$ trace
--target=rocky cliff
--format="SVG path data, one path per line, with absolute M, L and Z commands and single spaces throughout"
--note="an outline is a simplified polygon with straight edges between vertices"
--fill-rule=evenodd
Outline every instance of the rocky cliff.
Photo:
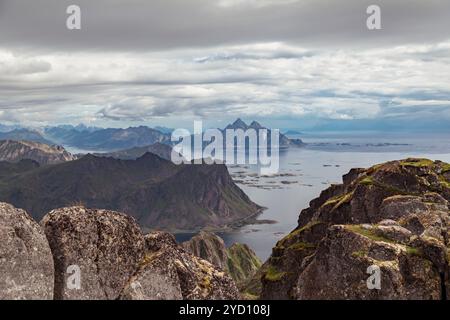
M 310 207 L 301 212 L 297 228 L 277 243 L 269 260 L 265 263 L 261 277 L 263 299 L 447 299 L 449 292 L 449 211 L 450 189 L 450 165 L 442 162 L 423 159 L 407 159 L 377 165 L 368 169 L 353 169 L 343 177 L 343 184 L 334 185 L 323 191 L 319 197 L 311 201 Z M 370 288 L 367 283 L 371 270 L 378 267 L 381 283 L 380 288 Z
M 226 248 L 224 241 L 218 236 L 210 232 L 202 231 L 186 242 L 182 243 L 182 246 L 188 251 L 195 255 L 212 263 L 212 264 L 228 273 L 235 281 L 239 287 L 248 279 L 254 275 L 261 265 L 261 262 L 254 252 L 245 244 L 241 244 L 237 243 L 228 248 Z
M 17 162 L 21 160 L 28 159 L 33 160 L 42 165 L 53 164 L 74 160 L 74 157 L 62 147 L 55 145 L 49 145 L 37 142 L 25 141 L 4 140 L 0 140 L 0 161 Z
M 133 218 L 121 213 L 107 210 L 92 210 L 80 206 L 56 209 L 47 214 L 39 225 L 24 211 L 5 203 L 0 204 L 0 299 L 54 299 L 75 300 L 99 299 L 103 300 L 118 299 L 237 299 L 239 294 L 234 281 L 214 265 L 187 252 L 176 243 L 172 235 L 161 232 L 150 233 L 144 236 Z

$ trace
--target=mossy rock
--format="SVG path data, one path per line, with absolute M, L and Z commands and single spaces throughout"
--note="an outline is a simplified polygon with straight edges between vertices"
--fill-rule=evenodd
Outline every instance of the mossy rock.
M 263 276 L 265 280 L 270 281 L 279 281 L 288 273 L 284 272 L 281 272 L 274 267 L 275 266 L 270 265 L 267 270 L 265 274 Z
M 418 168 L 431 167 L 435 164 L 434 163 L 432 160 L 426 159 L 408 159 L 404 161 L 403 160 L 400 164 L 403 166 L 408 167 L 414 167 Z
M 293 250 L 300 250 L 311 249 L 315 249 L 316 247 L 315 245 L 310 243 L 304 242 L 297 242 L 292 245 L 288 247 L 288 249 Z
M 392 240 L 379 235 L 375 232 L 375 230 L 365 228 L 360 225 L 346 225 L 345 228 L 350 231 L 357 234 L 364 236 L 374 241 L 378 241 L 390 243 L 394 243 L 396 242 Z
M 361 251 L 356 251 L 352 252 L 351 256 L 354 258 L 363 258 L 367 256 L 368 252 L 367 251 L 359 250 Z
M 443 173 L 450 172 L 450 164 L 446 163 L 444 165 L 443 163 L 442 170 L 441 172 Z

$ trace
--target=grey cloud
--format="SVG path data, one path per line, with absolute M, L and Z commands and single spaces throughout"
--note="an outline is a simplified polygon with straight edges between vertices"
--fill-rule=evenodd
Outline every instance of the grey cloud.
M 122 1 L 114 0 L 76 1 L 82 8 L 83 28 L 80 32 L 65 29 L 65 8 L 74 1 L 49 1 L 0 0 L 0 120 L 12 122 L 79 122 L 83 120 L 106 123 L 145 122 L 157 119 L 178 119 L 189 118 L 221 119 L 241 116 L 280 119 L 341 119 L 432 118 L 449 119 L 450 71 L 450 1 L 390 0 L 377 1 L 382 8 L 383 30 L 370 32 L 365 27 L 365 9 L 372 1 L 360 0 L 338 1 L 312 0 L 261 1 L 251 0 L 186 0 Z
M 245 5 L 222 6 L 223 1 L 201 0 L 188 1 L 184 0 L 154 0 L 150 1 L 138 0 L 121 1 L 117 0 L 76 0 L 82 9 L 82 31 L 70 31 L 65 28 L 66 12 L 67 6 L 73 4 L 73 0 L 42 0 L 38 1 L 20 0 L 1 0 L 0 23 L 0 42 L 6 46 L 20 47 L 45 50 L 116 50 L 120 51 L 157 50 L 184 47 L 202 47 L 259 42 L 282 41 L 304 46 L 341 47 L 357 43 L 372 47 L 413 42 L 425 42 L 440 41 L 448 38 L 450 26 L 450 2 L 442 0 L 380 0 L 376 2 L 382 7 L 382 30 L 374 32 L 368 31 L 365 24 L 367 6 L 373 4 L 373 0 L 351 0 L 343 1 L 311 0 L 285 1 L 281 4 L 276 1 L 266 1 L 264 5 L 257 6 L 253 0 Z

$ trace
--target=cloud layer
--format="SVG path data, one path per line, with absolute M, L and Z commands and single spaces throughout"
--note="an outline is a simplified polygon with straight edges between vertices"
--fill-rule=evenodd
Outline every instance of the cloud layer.
M 77 33 L 65 29 L 67 1 L 4 1 L 0 1 L 0 121 L 19 122 L 28 124 L 82 122 L 104 125 L 120 125 L 151 122 L 179 124 L 198 118 L 214 121 L 218 119 L 227 120 L 237 117 L 298 120 L 307 119 L 354 120 L 373 119 L 450 119 L 450 3 L 446 1 L 381 1 L 383 30 L 372 32 L 365 29 L 365 1 L 314 1 L 310 0 L 258 1 L 253 0 L 139 1 L 78 1 L 82 9 L 83 29 Z

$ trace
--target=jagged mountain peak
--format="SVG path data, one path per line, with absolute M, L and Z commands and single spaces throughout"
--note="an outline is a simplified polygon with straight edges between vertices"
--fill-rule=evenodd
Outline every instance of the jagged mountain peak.
M 240 118 L 238 118 L 231 124 L 226 127 L 226 129 L 247 129 L 248 127 L 248 125 Z
M 260 123 L 254 120 L 255 121 L 252 121 L 249 127 L 255 129 L 260 129 L 264 128 Z

